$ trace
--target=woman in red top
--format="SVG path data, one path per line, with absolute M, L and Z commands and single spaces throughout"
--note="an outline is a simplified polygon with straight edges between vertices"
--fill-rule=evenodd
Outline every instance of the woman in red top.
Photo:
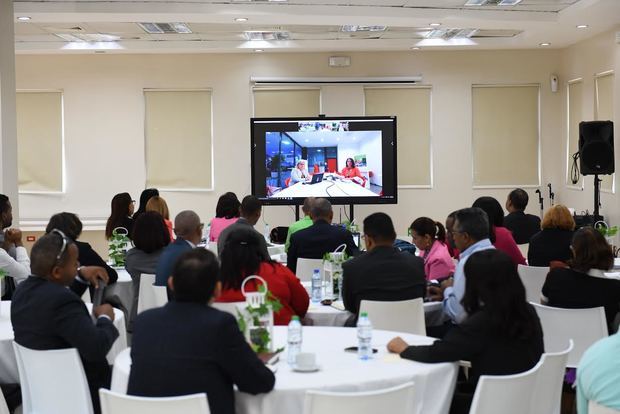
M 480 208 L 486 212 L 489 220 L 490 230 L 490 239 L 495 248 L 503 251 L 508 254 L 516 265 L 521 264 L 525 265 L 526 261 L 516 243 L 510 231 L 503 226 L 504 212 L 502 207 L 498 201 L 492 197 L 484 196 L 486 197 L 480 197 L 473 203 L 472 207 L 476 207 Z
M 365 179 L 358 168 L 355 165 L 355 161 L 351 158 L 347 158 L 345 168 L 342 169 L 341 174 L 343 177 L 348 178 L 358 177 L 365 181 Z
M 258 275 L 266 281 L 269 290 L 282 304 L 281 310 L 274 314 L 274 325 L 287 325 L 293 315 L 297 315 L 301 318 L 305 317 L 309 304 L 309 298 L 305 289 L 295 275 L 286 267 L 263 256 L 261 252 L 259 240 L 261 235 L 251 228 L 236 230 L 229 235 L 221 255 L 221 267 L 222 289 L 221 295 L 215 301 L 220 302 L 238 302 L 246 300 L 241 291 L 241 285 L 244 279 L 251 275 Z M 255 291 L 257 286 L 252 280 L 246 285 L 245 290 Z

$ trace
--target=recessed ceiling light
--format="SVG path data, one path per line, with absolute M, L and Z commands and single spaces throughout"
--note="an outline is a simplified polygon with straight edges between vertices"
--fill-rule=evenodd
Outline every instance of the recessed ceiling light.
M 539 46 L 544 46 L 542 47 L 549 46 L 552 44 L 548 42 L 542 42 L 544 43 L 540 43 Z
M 242 17 L 238 17 L 240 18 L 235 18 L 234 21 L 237 22 L 247 22 L 248 20 L 248 18 Z
M 264 52 L 264 49 L 254 49 L 254 52 L 259 53 Z
M 420 50 L 421 48 L 416 46 L 414 47 L 409 48 L 412 50 Z
M 583 24 L 581 25 L 577 25 L 576 28 L 580 29 L 584 29 L 590 27 L 587 25 Z
M 20 21 L 27 21 L 31 20 L 31 17 L 29 16 L 21 16 L 17 17 L 17 20 Z
M 441 25 L 441 23 L 430 23 L 429 26 L 434 27 L 442 26 Z

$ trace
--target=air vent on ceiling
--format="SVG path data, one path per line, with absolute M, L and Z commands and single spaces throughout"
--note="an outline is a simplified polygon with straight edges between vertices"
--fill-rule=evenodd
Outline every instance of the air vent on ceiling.
M 285 31 L 245 31 L 244 36 L 247 40 L 252 41 L 256 41 L 285 40 L 290 40 L 290 33 Z
M 452 39 L 469 38 L 476 34 L 479 29 L 465 29 L 455 28 L 453 29 L 438 29 L 432 30 L 427 33 L 426 38 L 431 39 L 443 39 L 447 40 Z
M 113 42 L 117 41 L 121 39 L 119 36 L 106 34 L 94 33 L 55 33 L 56 36 L 68 42 Z
M 340 28 L 342 32 L 382 32 L 386 30 L 388 26 L 376 25 L 369 26 L 363 25 L 344 25 Z
M 518 4 L 523 0 L 467 0 L 464 6 L 495 6 L 493 5 L 500 6 L 513 6 Z
M 138 23 L 139 26 L 146 32 L 150 34 L 174 34 L 172 33 L 186 34 L 193 33 L 189 27 L 186 23 L 177 23 Z

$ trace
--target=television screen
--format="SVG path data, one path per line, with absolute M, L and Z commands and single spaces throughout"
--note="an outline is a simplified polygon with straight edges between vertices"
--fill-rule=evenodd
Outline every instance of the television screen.
M 300 204 L 308 196 L 328 198 L 333 204 L 358 204 L 397 203 L 396 156 L 396 117 L 319 117 L 315 118 L 251 118 L 252 193 L 265 203 L 274 205 Z

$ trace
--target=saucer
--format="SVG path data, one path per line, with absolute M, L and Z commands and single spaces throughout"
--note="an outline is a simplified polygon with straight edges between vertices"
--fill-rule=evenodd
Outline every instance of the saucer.
M 321 367 L 319 366 L 321 365 L 317 365 L 310 367 L 298 367 L 297 365 L 293 365 L 292 367 L 293 371 L 297 372 L 306 373 L 310 373 L 319 371 Z

